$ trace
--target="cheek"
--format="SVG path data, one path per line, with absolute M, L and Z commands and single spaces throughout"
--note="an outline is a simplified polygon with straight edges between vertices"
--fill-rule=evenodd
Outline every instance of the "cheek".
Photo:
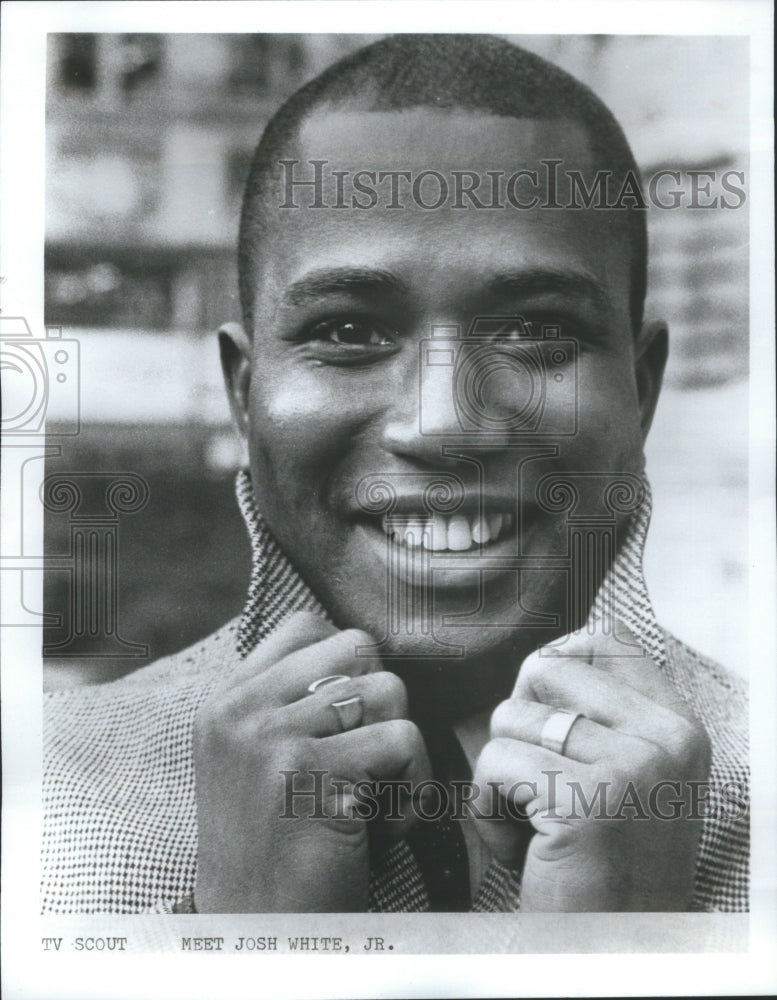
M 631 469 L 641 453 L 642 441 L 638 400 L 633 372 L 626 358 L 610 364 L 602 364 L 600 360 L 581 361 L 578 386 L 578 433 L 573 441 L 579 455 L 584 452 L 592 468 Z
M 273 493 L 284 498 L 284 503 L 294 503 L 295 497 L 319 492 L 323 480 L 333 472 L 353 438 L 353 417 L 347 401 L 313 379 L 276 379 L 269 377 L 253 382 L 251 396 L 251 461 L 257 487 L 266 496 Z

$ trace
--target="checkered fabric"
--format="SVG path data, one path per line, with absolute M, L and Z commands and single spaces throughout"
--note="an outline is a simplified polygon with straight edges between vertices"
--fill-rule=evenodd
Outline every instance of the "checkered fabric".
M 324 611 L 279 548 L 253 506 L 250 479 L 241 472 L 236 493 L 248 527 L 253 553 L 253 571 L 244 614 L 195 646 L 108 684 L 49 692 L 45 697 L 42 877 L 42 910 L 55 913 L 170 912 L 173 904 L 194 890 L 197 838 L 191 731 L 197 710 L 223 676 L 288 615 L 299 610 Z M 713 748 L 711 777 L 716 790 L 711 796 L 698 857 L 694 909 L 741 911 L 748 909 L 749 818 L 747 809 L 732 808 L 732 801 L 748 802 L 747 702 L 744 683 L 660 630 L 653 614 L 640 566 L 651 506 L 649 493 L 593 606 L 591 616 L 598 617 L 608 608 L 624 620 L 667 674 L 708 731 Z M 381 857 L 372 874 L 369 906 L 372 911 L 425 911 L 430 906 L 420 869 L 404 840 Z M 473 910 L 511 912 L 520 909 L 520 883 L 517 874 L 492 863 L 475 896 Z

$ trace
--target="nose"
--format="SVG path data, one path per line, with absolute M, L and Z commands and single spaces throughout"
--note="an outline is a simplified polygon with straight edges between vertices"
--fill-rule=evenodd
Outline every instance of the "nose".
M 404 369 L 401 388 L 396 385 L 394 398 L 385 419 L 383 441 L 387 450 L 398 455 L 423 461 L 441 457 L 440 445 L 461 432 L 454 397 L 453 370 L 454 355 L 448 344 L 422 340 Z
M 459 398 L 468 391 L 463 376 L 461 344 L 452 338 L 421 341 L 416 363 L 407 366 L 403 374 L 403 383 L 396 393 L 386 414 L 383 430 L 383 446 L 390 452 L 420 461 L 440 460 L 442 444 L 477 445 L 478 451 L 503 449 L 508 433 L 503 429 L 485 426 L 471 419 L 471 400 Z

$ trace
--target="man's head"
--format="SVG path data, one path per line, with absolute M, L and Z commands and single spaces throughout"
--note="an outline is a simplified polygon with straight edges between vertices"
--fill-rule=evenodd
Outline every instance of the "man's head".
M 636 168 L 617 123 L 591 92 L 550 64 L 497 39 L 474 36 L 402 36 L 377 43 L 333 67 L 289 100 L 265 131 L 247 187 L 240 244 L 241 289 L 247 330 L 222 335 L 222 354 L 233 411 L 247 442 L 257 504 L 275 536 L 340 626 L 365 628 L 381 642 L 380 655 L 403 657 L 396 669 L 421 676 L 444 664 L 448 682 L 461 670 L 479 679 L 570 627 L 579 615 L 571 577 L 596 585 L 606 564 L 570 550 L 568 510 L 554 507 L 552 476 L 561 476 L 578 491 L 575 516 L 602 515 L 602 491 L 620 476 L 638 476 L 666 353 L 665 328 L 641 323 L 645 262 L 644 217 L 633 209 L 555 208 L 569 202 L 563 179 L 528 208 L 487 196 L 441 200 L 438 175 L 499 184 L 520 170 L 523 180 L 547 177 L 548 161 L 581 174 L 589 188 L 601 168 L 618 176 Z M 295 176 L 310 179 L 321 163 L 321 191 L 303 187 L 291 208 L 283 185 L 292 160 Z M 363 180 L 389 178 L 375 197 L 361 193 L 355 179 Z M 532 202 L 516 182 L 513 201 Z
M 240 295 L 245 327 L 250 333 L 253 327 L 253 306 L 256 269 L 261 267 L 267 213 L 274 217 L 279 203 L 279 161 L 287 157 L 303 123 L 322 108 L 398 112 L 421 108 L 467 111 L 488 116 L 579 123 L 589 140 L 594 169 L 612 171 L 616 178 L 640 173 L 627 141 L 616 119 L 590 88 L 550 62 L 503 39 L 487 35 L 400 35 L 387 37 L 344 58 L 296 92 L 272 117 L 256 150 L 244 193 L 238 252 Z M 631 262 L 631 312 L 635 330 L 641 325 L 647 277 L 647 236 L 644 210 L 621 211 Z

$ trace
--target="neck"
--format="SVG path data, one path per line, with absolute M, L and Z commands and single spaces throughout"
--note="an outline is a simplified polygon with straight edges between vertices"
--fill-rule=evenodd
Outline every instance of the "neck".
M 408 692 L 410 717 L 423 731 L 452 726 L 456 722 L 485 710 L 491 711 L 497 704 L 510 696 L 522 661 L 534 647 L 526 648 L 526 643 L 513 638 L 499 651 L 491 650 L 465 660 L 414 660 L 410 658 L 389 661 L 384 665 L 403 680 Z

